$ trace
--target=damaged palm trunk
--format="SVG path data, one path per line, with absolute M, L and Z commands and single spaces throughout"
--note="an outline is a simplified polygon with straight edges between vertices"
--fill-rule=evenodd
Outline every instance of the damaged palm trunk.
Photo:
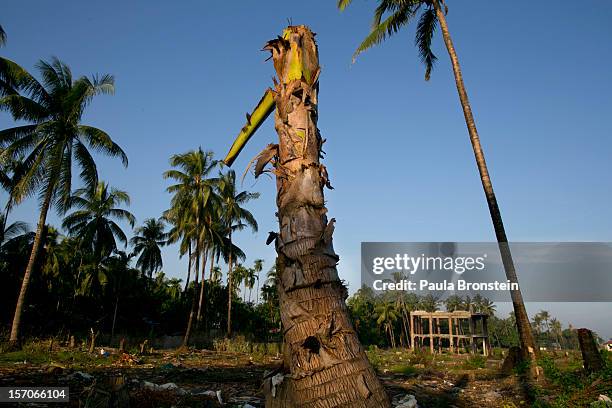
M 349 319 L 345 301 L 348 292 L 339 279 L 336 267 L 339 258 L 331 245 L 335 219 L 327 220 L 323 189 L 330 186 L 325 168 L 320 162 L 323 141 L 317 127 L 317 101 L 319 68 L 317 47 L 312 33 L 306 26 L 291 26 L 284 31 L 283 36 L 267 43 L 265 49 L 271 51 L 278 79 L 273 93 L 276 107 L 275 126 L 279 139 L 278 145 L 269 145 L 259 156 L 255 172 L 260 173 L 267 162 L 271 160 L 277 184 L 277 200 L 280 231 L 276 237 L 278 285 L 285 347 L 283 372 L 267 379 L 266 407 L 389 407 L 388 398 L 367 358 Z

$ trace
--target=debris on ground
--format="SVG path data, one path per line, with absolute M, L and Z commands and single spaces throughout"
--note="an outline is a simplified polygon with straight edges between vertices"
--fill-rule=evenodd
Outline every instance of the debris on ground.
M 152 391 L 172 391 L 180 395 L 184 395 L 188 392 L 178 386 L 174 383 L 167 383 L 160 385 L 146 381 L 144 381 L 143 386 L 145 388 Z
M 415 396 L 411 394 L 407 394 L 402 398 L 394 402 L 393 405 L 396 408 L 418 408 L 418 404 Z

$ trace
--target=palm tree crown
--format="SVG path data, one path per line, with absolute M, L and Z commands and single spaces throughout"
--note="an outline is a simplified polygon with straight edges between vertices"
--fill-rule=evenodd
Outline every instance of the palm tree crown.
M 221 206 L 221 213 L 228 232 L 240 231 L 249 226 L 255 233 L 258 228 L 257 221 L 251 212 L 242 207 L 251 200 L 259 197 L 259 193 L 254 193 L 246 191 L 238 192 L 236 186 L 236 176 L 234 171 L 231 170 L 226 173 L 221 175 L 218 181 L 218 193 Z
M 64 219 L 63 226 L 72 236 L 80 237 L 83 246 L 92 251 L 97 260 L 109 255 L 117 249 L 117 240 L 127 246 L 127 237 L 121 228 L 115 221 L 126 221 L 133 227 L 136 218 L 128 211 L 117 207 L 122 204 L 129 205 L 130 201 L 129 195 L 124 191 L 111 188 L 104 182 L 99 182 L 95 189 L 83 188 L 76 191 L 69 203 L 70 208 L 77 209 Z
M 146 274 L 150 277 L 155 272 L 159 270 L 163 267 L 163 263 L 161 253 L 161 247 L 166 244 L 168 235 L 165 232 L 165 223 L 160 219 L 150 218 L 144 221 L 144 225 L 135 230 L 136 235 L 130 241 L 134 248 L 133 254 L 138 256 L 137 263 L 137 267 L 141 268 L 142 272 Z
M 12 75 L 20 89 L 28 95 L 12 94 L 0 98 L 0 109 L 9 111 L 15 120 L 22 120 L 32 123 L 0 131 L 0 145 L 5 148 L 0 155 L 1 160 L 13 159 L 17 160 L 24 154 L 23 166 L 25 170 L 14 187 L 14 199 L 17 203 L 36 192 L 40 192 L 41 196 L 50 195 L 61 211 L 66 210 L 71 193 L 73 158 L 81 171 L 80 176 L 87 187 L 94 188 L 98 183 L 97 168 L 89 149 L 102 152 L 113 157 L 119 157 L 127 167 L 127 157 L 123 151 L 104 131 L 80 123 L 83 113 L 95 95 L 102 94 L 112 94 L 114 90 L 114 80 L 112 76 L 106 75 L 90 79 L 84 76 L 74 80 L 69 67 L 55 58 L 50 62 L 40 61 L 37 66 L 43 78 L 42 84 L 24 70 Z
M 421 60 L 426 68 L 425 79 L 429 80 L 432 69 L 437 58 L 431 49 L 432 39 L 438 24 L 435 7 L 432 0 L 416 0 L 412 1 L 398 0 L 382 0 L 375 10 L 370 33 L 362 42 L 353 55 L 353 61 L 360 54 L 370 48 L 381 43 L 388 37 L 396 33 L 403 27 L 407 25 L 421 12 L 416 31 L 415 43 L 418 48 Z M 338 0 L 338 9 L 344 10 L 353 0 Z

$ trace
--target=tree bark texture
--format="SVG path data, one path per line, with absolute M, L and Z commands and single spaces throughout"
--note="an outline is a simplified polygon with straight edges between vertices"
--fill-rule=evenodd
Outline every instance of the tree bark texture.
M 334 251 L 332 243 L 334 219 L 327 219 L 323 188 L 330 187 L 325 166 L 320 163 L 323 141 L 317 127 L 317 102 L 319 69 L 318 52 L 313 33 L 306 26 L 290 26 L 284 31 L 283 36 L 268 42 L 265 49 L 270 51 L 279 81 L 275 81 L 275 126 L 279 139 L 279 145 L 269 145 L 259 157 L 274 164 L 272 172 L 276 175 L 278 215 L 280 231 L 276 239 L 279 296 L 285 346 L 284 361 L 284 375 L 278 374 L 267 379 L 266 407 L 389 407 L 389 400 L 366 356 L 350 321 L 345 302 L 347 290 L 340 280 L 336 268 L 339 258 Z M 255 168 L 261 168 L 262 162 L 258 161 Z

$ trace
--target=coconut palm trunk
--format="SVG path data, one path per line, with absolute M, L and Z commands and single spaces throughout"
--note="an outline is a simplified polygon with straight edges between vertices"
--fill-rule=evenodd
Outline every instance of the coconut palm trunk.
M 203 255 L 203 259 L 201 267 L 201 279 L 199 297 L 198 308 L 197 313 L 196 326 L 198 329 L 202 320 L 203 312 L 203 308 L 205 292 L 205 272 L 207 261 L 207 257 L 209 254 L 208 248 L 205 248 Z
M 444 41 L 451 61 L 457 89 L 459 96 L 476 161 L 498 244 L 507 279 L 518 284 L 518 280 L 511 252 L 509 246 L 500 210 L 495 195 L 482 148 L 463 79 L 458 57 L 451 38 L 444 12 L 441 8 L 438 0 L 432 0 L 441 29 Z M 528 317 L 520 289 L 511 291 L 511 297 L 516 318 L 518 333 L 523 357 L 534 360 L 537 352 Z
M 187 290 L 190 282 L 191 271 L 192 267 L 192 254 L 191 243 L 189 243 L 188 254 L 188 270 L 185 287 L 183 293 L 186 293 Z
M 232 334 L 231 323 L 231 314 L 233 291 L 233 271 L 232 244 L 231 229 L 230 225 L 230 230 L 228 238 L 229 246 L 228 269 L 227 285 L 228 293 L 228 298 L 227 321 L 227 337 L 230 338 Z
M 271 407 L 349 407 L 389 407 L 389 400 L 367 358 L 349 319 L 346 305 L 347 289 L 340 281 L 336 268 L 339 258 L 334 251 L 332 241 L 334 219 L 327 221 L 323 187 L 328 184 L 326 167 L 320 163 L 323 141 L 317 127 L 318 78 L 320 70 L 314 34 L 305 26 L 290 26 L 284 32 L 283 37 L 268 42 L 266 49 L 270 50 L 279 81 L 275 88 L 275 126 L 279 139 L 274 171 L 276 175 L 278 215 L 280 231 L 276 240 L 280 306 L 286 351 L 283 365 L 289 374 L 273 393 L 268 392 L 266 406 Z
M 32 249 L 24 275 L 14 314 L 11 330 L 9 342 L 12 347 L 16 347 L 19 342 L 19 337 L 21 320 L 25 299 L 33 269 L 36 262 L 42 240 L 42 234 L 44 230 L 46 219 L 53 195 L 54 189 L 54 184 L 52 181 L 47 187 L 40 214 Z
M 196 313 L 196 309 L 198 304 L 198 288 L 199 278 L 200 260 L 200 256 L 199 245 L 196 245 L 196 256 L 194 272 L 194 288 L 191 307 L 186 330 L 183 342 L 184 347 L 188 346 L 188 345 L 192 330 L 194 317 Z

